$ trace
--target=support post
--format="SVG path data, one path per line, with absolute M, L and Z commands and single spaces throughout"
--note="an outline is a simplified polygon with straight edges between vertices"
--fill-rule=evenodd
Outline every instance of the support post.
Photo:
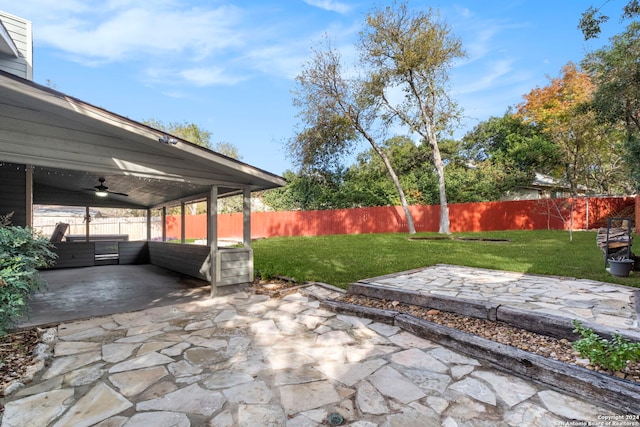
M 248 259 L 249 267 L 249 281 L 253 283 L 254 277 L 254 267 L 253 252 L 251 248 L 251 191 L 249 187 L 245 187 L 243 191 L 243 246 L 249 253 L 249 261 Z
M 162 242 L 166 242 L 166 227 L 167 223 L 166 218 L 166 207 L 162 207 Z
M 218 202 L 218 186 L 212 186 L 207 201 L 207 210 L 208 214 L 207 221 L 208 230 L 207 235 L 208 244 L 210 249 L 210 277 L 211 291 L 210 296 L 213 297 L 217 295 L 217 287 L 220 280 L 219 276 L 220 272 L 218 256 L 217 218 Z
M 25 173 L 26 177 L 26 193 L 25 195 L 26 203 L 25 210 L 26 208 L 25 223 L 26 226 L 32 228 L 33 226 L 33 166 L 29 165 L 26 165 Z
M 90 211 L 90 207 L 86 205 L 85 210 L 85 241 L 89 243 L 90 229 L 90 224 L 91 220 Z
M 251 248 L 251 193 L 250 188 L 246 187 L 243 191 L 243 244 L 244 248 Z
M 181 244 L 185 244 L 186 240 L 185 238 L 186 234 L 185 227 L 186 222 L 185 219 L 185 203 L 181 202 L 180 208 L 181 216 Z
M 146 211 L 147 219 L 146 241 L 151 241 L 152 235 L 152 216 L 151 209 L 147 209 Z

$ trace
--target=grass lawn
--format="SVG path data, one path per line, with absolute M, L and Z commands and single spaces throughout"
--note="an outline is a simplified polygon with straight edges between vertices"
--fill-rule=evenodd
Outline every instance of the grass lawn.
M 573 243 L 567 231 L 511 231 L 472 233 L 456 233 L 452 237 L 462 237 L 492 239 L 509 239 L 509 242 L 442 240 L 409 240 L 409 234 L 373 234 L 308 237 L 282 237 L 253 241 L 256 276 L 269 278 L 280 275 L 294 278 L 297 282 L 318 281 L 346 288 L 348 284 L 358 280 L 442 263 L 547 275 L 565 276 L 590 279 L 640 287 L 640 272 L 632 272 L 628 278 L 614 277 L 605 271 L 602 251 L 596 245 L 596 231 L 573 232 Z M 435 233 L 418 233 L 412 237 L 443 237 Z

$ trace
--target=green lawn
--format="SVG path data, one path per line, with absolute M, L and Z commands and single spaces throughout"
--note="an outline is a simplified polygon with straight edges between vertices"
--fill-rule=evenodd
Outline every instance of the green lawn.
M 605 271 L 602 252 L 596 245 L 596 232 L 574 232 L 573 242 L 569 242 L 569 233 L 565 231 L 510 231 L 475 233 L 460 233 L 452 236 L 491 239 L 509 239 L 509 242 L 494 242 L 447 240 L 409 240 L 409 234 L 376 234 L 270 238 L 253 242 L 256 276 L 269 278 L 280 275 L 293 278 L 297 281 L 319 281 L 346 288 L 348 284 L 358 280 L 442 263 L 539 274 L 585 278 L 640 287 L 640 272 L 632 272 L 628 278 L 616 278 Z M 413 237 L 440 237 L 434 233 L 418 233 Z

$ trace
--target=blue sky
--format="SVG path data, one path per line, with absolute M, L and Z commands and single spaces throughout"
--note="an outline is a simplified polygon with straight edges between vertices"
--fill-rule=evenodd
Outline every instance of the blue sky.
M 294 134 L 297 112 L 292 105 L 293 81 L 312 48 L 326 33 L 347 58 L 352 55 L 354 42 L 367 14 L 373 5 L 387 5 L 389 1 L 292 0 L 286 1 L 262 0 L 229 1 L 201 0 L 7 0 L 0 9 L 32 21 L 34 41 L 34 80 L 98 106 L 139 121 L 152 118 L 166 122 L 193 122 L 212 133 L 212 142 L 224 141 L 234 144 L 245 162 L 277 174 L 293 168 L 285 153 L 284 142 Z M 625 0 L 612 0 L 604 10 L 612 16 L 599 40 L 585 42 L 577 26 L 581 12 L 591 5 L 592 1 L 506 0 L 456 0 L 450 1 L 410 1 L 410 7 L 435 8 L 461 40 L 469 58 L 455 65 L 451 77 L 451 94 L 464 110 L 466 118 L 455 135 L 459 137 L 489 116 L 500 116 L 536 86 L 544 86 L 569 61 L 578 62 L 590 51 L 607 43 L 607 38 L 624 29 L 618 18 Z

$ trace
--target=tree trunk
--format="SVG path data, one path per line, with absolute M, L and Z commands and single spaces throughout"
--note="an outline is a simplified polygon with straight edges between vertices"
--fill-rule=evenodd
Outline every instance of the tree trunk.
M 440 213 L 439 234 L 451 234 L 450 227 L 449 213 L 446 193 L 444 169 L 444 164 L 442 160 L 435 134 L 430 130 L 427 135 L 429 144 L 431 145 L 434 163 L 438 175 L 440 206 Z
M 404 211 L 408 227 L 408 231 L 411 236 L 416 233 L 414 222 L 402 187 L 396 174 L 388 158 L 385 153 L 380 150 L 379 153 L 382 158 L 384 163 L 391 178 L 398 192 L 400 199 L 402 207 Z
M 367 136 L 368 140 L 374 149 L 382 159 L 393 182 L 399 195 L 402 207 L 404 211 L 408 227 L 408 231 L 411 235 L 416 233 L 415 225 L 402 187 L 396 174 L 386 154 L 372 139 Z M 448 214 L 447 219 L 448 221 Z

